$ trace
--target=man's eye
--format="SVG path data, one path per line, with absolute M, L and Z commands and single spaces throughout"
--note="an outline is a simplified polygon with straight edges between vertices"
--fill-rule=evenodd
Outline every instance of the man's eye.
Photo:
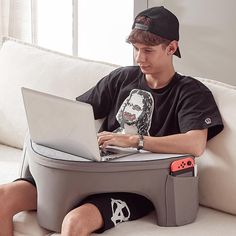
M 145 53 L 151 53 L 153 51 L 149 49 L 147 49 L 146 48 Z

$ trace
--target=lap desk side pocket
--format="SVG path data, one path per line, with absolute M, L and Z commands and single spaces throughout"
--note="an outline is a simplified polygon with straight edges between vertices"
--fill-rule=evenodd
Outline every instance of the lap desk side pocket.
M 107 162 L 95 162 L 89 161 L 83 158 L 64 153 L 38 145 L 27 139 L 26 157 L 28 158 L 30 171 L 36 182 L 38 193 L 38 206 L 37 215 L 40 226 L 53 231 L 60 232 L 62 222 L 65 215 L 77 205 L 84 198 L 92 194 L 108 192 L 130 192 L 142 195 L 152 201 L 157 215 L 157 224 L 161 226 L 178 226 L 190 223 L 194 221 L 196 217 L 198 209 L 198 177 L 187 177 L 171 176 L 169 168 L 171 163 L 175 160 L 183 158 L 183 155 L 158 154 L 148 153 L 141 153 Z

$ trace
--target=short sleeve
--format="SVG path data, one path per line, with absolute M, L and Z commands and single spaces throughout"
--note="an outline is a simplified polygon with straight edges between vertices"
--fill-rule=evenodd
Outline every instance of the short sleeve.
M 179 125 L 181 133 L 183 133 L 191 130 L 195 130 L 208 129 L 208 140 L 212 138 L 222 131 L 224 126 L 222 120 L 220 113 L 213 96 L 210 90 L 205 87 L 201 86 L 199 87 L 189 88 L 188 92 L 184 95 L 182 99 L 179 107 L 178 116 Z
M 115 102 L 115 96 L 117 87 L 116 82 L 117 84 L 117 78 L 121 69 L 122 68 L 118 68 L 106 76 L 101 79 L 95 86 L 83 94 L 77 97 L 76 100 L 79 101 L 91 104 L 93 108 L 95 119 L 100 119 L 106 117 L 109 113 L 111 109 Z

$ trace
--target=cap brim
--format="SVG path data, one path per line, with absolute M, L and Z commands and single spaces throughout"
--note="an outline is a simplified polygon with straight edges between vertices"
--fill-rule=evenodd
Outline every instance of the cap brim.
M 179 47 L 178 47 L 174 54 L 175 55 L 179 57 L 180 59 L 181 57 L 181 56 L 180 52 Z

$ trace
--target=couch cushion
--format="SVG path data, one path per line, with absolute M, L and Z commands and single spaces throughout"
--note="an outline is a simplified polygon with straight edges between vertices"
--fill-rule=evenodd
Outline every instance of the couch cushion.
M 117 67 L 117 66 L 105 63 L 86 60 L 47 50 L 39 47 L 24 43 L 11 39 L 6 39 L 0 51 L 0 130 L 0 143 L 6 144 L 15 147 L 22 148 L 25 134 L 27 129 L 26 119 L 20 89 L 22 86 L 31 88 L 72 99 L 79 95 L 91 87 L 101 78 Z
M 194 236 L 205 235 L 225 235 L 225 229 L 227 229 L 227 236 L 236 236 L 236 217 L 229 214 L 224 213 L 200 206 L 197 218 L 193 223 L 179 227 L 161 227 L 156 225 L 156 220 L 154 212 L 147 216 L 135 221 L 123 223 L 114 228 L 103 233 L 104 236 L 118 236 L 122 235 L 127 236 L 127 235 L 132 236 L 154 236 L 158 235 L 173 236 L 186 236 L 190 235 Z M 14 236 L 21 236 L 25 235 L 36 236 L 60 236 L 61 234 L 50 232 L 40 227 L 38 224 L 35 212 L 24 212 L 17 214 L 14 218 Z M 94 236 L 98 234 L 92 234 Z
M 135 221 L 122 223 L 116 227 L 106 231 L 101 235 L 108 236 L 154 236 L 158 235 L 173 236 L 189 236 L 187 235 L 196 236 L 207 235 L 214 236 L 227 234 L 227 236 L 236 236 L 236 217 L 231 215 L 227 214 L 203 207 L 200 207 L 198 215 L 196 221 L 190 224 L 179 227 L 161 227 L 156 225 L 156 218 L 154 213 L 152 213 L 147 216 Z M 50 233 L 39 228 L 39 227 L 36 221 L 35 213 L 22 213 L 16 216 L 14 220 L 15 231 L 14 236 L 28 235 L 33 236 L 44 236 L 48 235 L 55 236 L 60 236 L 61 234 L 54 233 Z M 91 236 L 99 235 L 97 234 L 92 234 Z
M 3 145 L 0 145 L 0 184 L 7 183 L 12 181 L 17 178 L 19 178 L 19 171 L 21 163 L 21 158 L 22 150 L 7 146 Z
M 33 212 L 21 212 L 14 216 L 14 236 L 21 236 L 25 235 L 34 236 L 45 236 L 49 234 L 49 231 L 46 230 L 39 226 L 38 222 L 37 221 L 36 212 L 32 211 Z
M 199 171 L 200 179 L 199 183 L 200 197 L 200 204 L 231 213 L 236 215 L 236 206 L 235 202 L 236 190 L 236 153 L 235 155 L 236 142 L 236 87 L 219 82 L 205 79 L 199 79 L 212 91 L 221 113 L 225 128 L 220 134 L 208 142 L 206 152 L 198 159 L 199 167 Z

